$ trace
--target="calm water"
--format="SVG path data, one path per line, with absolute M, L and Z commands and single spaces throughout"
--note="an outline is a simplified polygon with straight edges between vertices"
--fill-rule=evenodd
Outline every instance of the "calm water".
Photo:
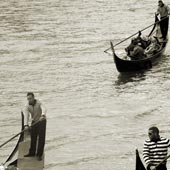
M 103 52 L 109 45 L 110 40 L 116 43 L 154 22 L 154 13 L 157 7 L 157 1 L 151 0 L 131 0 L 127 1 L 119 0 L 45 0 L 6 0 L 1 2 L 0 9 L 0 92 L 0 115 L 1 117 L 0 122 L 1 134 L 0 143 L 2 143 L 20 131 L 20 112 L 26 102 L 26 95 L 27 91 L 34 91 L 37 97 L 45 103 L 48 110 L 48 115 L 47 138 L 45 151 L 46 155 L 45 169 L 52 170 L 125 170 L 135 168 L 135 149 L 138 148 L 141 154 L 143 142 L 147 137 L 147 129 L 152 125 L 156 125 L 160 128 L 162 136 L 170 137 L 169 123 L 170 105 L 169 95 L 170 93 L 170 45 L 168 44 L 165 55 L 158 65 L 151 70 L 143 73 L 127 75 L 122 76 L 117 72 L 111 56 Z M 0 162 L 4 162 L 8 154 L 15 146 L 16 140 L 1 148 L 0 157 Z M 119 49 L 123 48 L 122 45 L 116 47 Z

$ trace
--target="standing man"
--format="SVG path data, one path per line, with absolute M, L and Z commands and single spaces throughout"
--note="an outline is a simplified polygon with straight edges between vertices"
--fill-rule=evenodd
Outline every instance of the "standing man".
M 28 103 L 25 107 L 23 113 L 24 111 L 24 124 L 25 130 L 28 130 L 29 128 L 28 124 L 30 115 L 32 120 L 31 125 L 31 145 L 29 151 L 30 152 L 26 155 L 23 156 L 26 157 L 32 157 L 37 156 L 37 158 L 40 162 L 42 160 L 42 156 L 44 151 L 45 140 L 46 128 L 46 110 L 42 104 L 39 100 L 35 99 L 34 94 L 35 93 L 29 92 L 28 91 L 27 96 Z
M 148 133 L 149 139 L 144 142 L 143 154 L 143 158 L 147 166 L 147 170 L 163 170 L 167 170 L 166 165 L 166 161 L 165 161 L 162 163 L 161 163 L 166 157 L 168 153 L 168 147 L 170 147 L 170 143 L 169 139 L 165 138 L 159 136 L 159 129 L 156 127 L 151 127 L 150 129 L 149 127 Z M 158 165 L 160 166 L 157 166 Z M 156 166 L 156 169 L 155 168 Z
M 165 40 L 167 35 L 168 30 L 169 20 L 170 10 L 168 6 L 164 4 L 162 0 L 159 0 L 158 3 L 158 8 L 156 14 L 157 16 L 160 15 L 160 19 L 161 19 L 160 23 L 160 27 L 162 35 L 163 40 Z

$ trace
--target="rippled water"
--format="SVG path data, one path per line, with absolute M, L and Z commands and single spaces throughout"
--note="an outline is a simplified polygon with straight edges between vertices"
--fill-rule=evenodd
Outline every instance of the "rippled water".
M 109 45 L 110 40 L 116 43 L 154 22 L 154 13 L 157 7 L 157 2 L 153 0 L 145 0 L 141 1 L 133 0 L 126 1 L 120 0 L 81 0 L 67 0 L 63 1 L 59 0 L 6 0 L 1 2 L 0 27 L 0 92 L 1 104 L 0 102 L 1 116 L 0 122 L 1 134 L 0 143 L 2 143 L 20 131 L 20 112 L 26 102 L 26 95 L 27 91 L 34 91 L 37 97 L 45 103 L 48 110 L 48 121 L 47 132 L 45 169 L 52 170 L 85 170 L 89 169 L 96 170 L 126 170 L 135 168 L 135 149 L 138 147 L 141 155 L 143 142 L 147 137 L 147 129 L 152 125 L 156 125 L 160 128 L 162 136 L 169 137 L 169 110 L 170 104 L 169 100 L 170 86 L 170 45 L 168 44 L 165 55 L 161 60 L 158 65 L 151 70 L 140 74 L 120 75 L 115 68 L 112 57 L 103 52 Z M 4 162 L 5 158 L 15 145 L 16 140 L 1 148 L 0 157 L 0 162 Z M 121 45 L 116 48 L 123 48 Z

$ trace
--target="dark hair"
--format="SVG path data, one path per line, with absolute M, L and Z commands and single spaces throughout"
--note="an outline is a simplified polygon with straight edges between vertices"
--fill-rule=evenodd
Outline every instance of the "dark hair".
M 28 96 L 32 95 L 30 96 L 34 97 L 34 93 L 33 92 L 28 92 L 27 95 Z
M 153 126 L 154 127 L 150 127 L 149 130 L 153 130 L 152 131 L 157 133 L 158 135 L 159 133 L 159 129 L 158 128 Z
M 131 43 L 132 42 L 135 46 L 138 42 L 138 40 L 137 39 L 132 39 Z

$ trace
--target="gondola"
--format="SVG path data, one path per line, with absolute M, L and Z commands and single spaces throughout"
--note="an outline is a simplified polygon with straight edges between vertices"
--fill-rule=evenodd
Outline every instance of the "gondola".
M 140 158 L 138 150 L 136 150 L 136 166 L 135 170 L 146 170 Z
M 21 113 L 22 119 L 21 125 L 22 123 L 20 135 L 16 145 L 12 152 L 8 157 L 4 164 L 0 166 L 0 170 L 2 169 L 7 170 L 39 170 L 43 170 L 44 166 L 44 153 L 42 159 L 43 160 L 39 161 L 35 158 L 37 157 L 25 157 L 23 156 L 29 152 L 30 144 L 30 132 L 26 131 L 24 131 L 24 117 L 23 113 Z
M 168 40 L 168 38 L 167 37 L 164 41 L 161 37 L 162 37 L 160 27 L 160 22 L 159 22 L 157 17 L 155 15 L 155 23 L 153 28 L 148 36 L 148 37 L 153 38 L 155 38 L 158 42 L 160 46 L 159 47 L 159 48 L 151 53 L 147 53 L 148 47 L 145 51 L 145 52 L 144 56 L 140 59 L 135 60 L 130 58 L 127 54 L 126 56 L 120 58 L 116 53 L 113 45 L 111 41 L 111 47 L 115 64 L 118 71 L 123 73 L 124 72 L 133 72 L 150 69 L 155 65 L 156 65 L 163 54 L 165 50 Z

